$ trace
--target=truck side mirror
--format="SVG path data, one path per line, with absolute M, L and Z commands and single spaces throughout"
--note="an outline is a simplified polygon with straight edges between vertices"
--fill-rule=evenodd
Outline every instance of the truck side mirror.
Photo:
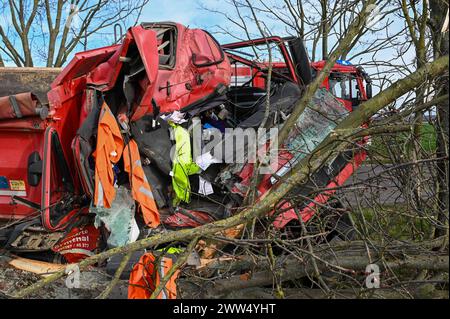
M 372 97 L 372 83 L 370 82 L 371 83 L 367 83 L 366 88 L 366 94 L 368 99 L 371 99 Z
M 42 161 L 40 156 L 38 152 L 34 152 L 29 156 L 28 161 L 28 175 L 27 173 L 28 184 L 31 186 L 38 186 L 42 175 Z

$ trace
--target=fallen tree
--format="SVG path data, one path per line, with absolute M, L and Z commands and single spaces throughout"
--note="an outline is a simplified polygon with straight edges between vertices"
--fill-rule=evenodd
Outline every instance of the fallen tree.
M 361 242 L 350 242 L 335 246 L 326 245 L 316 247 L 314 255 L 310 255 L 306 250 L 300 257 L 285 256 L 277 260 L 276 266 L 281 272 L 281 278 L 283 282 L 305 277 L 314 276 L 315 268 L 313 261 L 317 261 L 317 266 L 321 272 L 332 271 L 353 276 L 364 274 L 368 264 L 376 263 L 381 266 L 380 272 L 388 269 L 393 270 L 404 269 L 444 271 L 448 270 L 449 264 L 449 256 L 442 253 L 431 252 L 427 254 L 418 249 L 418 244 L 399 243 L 384 245 L 373 243 L 374 247 L 366 250 L 365 243 Z M 243 279 L 241 275 L 235 275 L 231 277 L 208 282 L 202 285 L 202 293 L 201 298 L 218 298 L 239 290 L 257 287 L 271 286 L 273 282 L 273 275 L 266 261 L 262 259 L 255 262 L 248 260 L 246 264 L 241 261 L 240 271 L 252 269 L 253 274 L 247 279 Z M 440 247 L 445 239 L 444 237 L 438 240 L 422 243 L 431 247 Z M 231 265 L 220 265 L 225 269 Z M 198 287 L 196 294 L 199 294 Z M 227 260 L 226 264 L 231 263 Z
M 448 69 L 449 60 L 448 55 L 440 58 L 426 65 L 403 79 L 398 81 L 385 90 L 363 104 L 338 125 L 334 133 L 330 135 L 317 147 L 316 151 L 303 159 L 283 179 L 283 183 L 280 183 L 275 187 L 263 198 L 252 207 L 248 208 L 229 218 L 201 226 L 196 228 L 158 234 L 122 247 L 114 248 L 83 260 L 77 265 L 82 272 L 90 266 L 117 254 L 124 254 L 141 249 L 155 246 L 176 241 L 186 241 L 198 237 L 203 237 L 250 221 L 256 217 L 261 217 L 273 210 L 280 199 L 287 195 L 293 186 L 305 183 L 308 179 L 311 173 L 321 167 L 326 160 L 347 147 L 346 137 L 350 137 L 360 130 L 360 126 L 368 121 L 376 112 L 419 85 L 426 79 L 433 79 L 442 74 Z M 65 275 L 64 269 L 16 293 L 14 297 L 24 297 Z
M 448 291 L 437 290 L 425 284 L 420 286 L 414 285 L 405 291 L 405 289 L 382 288 L 376 289 L 342 289 L 328 293 L 320 289 L 290 288 L 284 289 L 285 297 L 287 299 L 368 299 L 402 299 L 406 298 L 429 299 L 448 299 Z M 249 288 L 235 291 L 225 296 L 226 299 L 273 299 L 272 288 Z

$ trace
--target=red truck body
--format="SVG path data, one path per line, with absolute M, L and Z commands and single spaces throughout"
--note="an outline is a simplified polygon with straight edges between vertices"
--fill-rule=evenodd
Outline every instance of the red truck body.
M 46 118 L 32 117 L 13 119 L 0 119 L 0 216 L 4 222 L 34 220 L 47 232 L 63 231 L 81 216 L 87 214 L 93 191 L 88 172 L 90 153 L 84 155 L 90 137 L 95 137 L 95 132 L 86 140 L 82 140 L 86 125 L 100 98 L 106 101 L 116 115 L 125 114 L 131 122 L 138 122 L 149 114 L 156 116 L 176 111 L 189 112 L 204 106 L 207 102 L 225 96 L 229 101 L 244 97 L 240 106 L 245 106 L 245 99 L 260 96 L 265 87 L 267 67 L 263 63 L 243 57 L 240 53 L 240 49 L 270 42 L 278 45 L 283 61 L 274 63 L 274 80 L 297 89 L 311 82 L 311 70 L 301 42 L 291 39 L 289 45 L 285 45 L 286 39 L 278 37 L 259 39 L 220 46 L 210 34 L 202 30 L 188 28 L 176 23 L 145 23 L 129 30 L 120 44 L 79 53 L 73 59 L 55 80 L 48 95 L 50 115 Z M 345 74 L 355 78 L 360 94 L 353 99 L 340 99 L 350 111 L 361 102 L 368 98 L 361 78 L 353 67 L 335 65 L 331 74 Z M 365 157 L 365 153 L 358 153 L 342 167 L 338 174 L 325 184 L 331 187 L 342 184 L 354 171 Z M 322 193 L 304 207 L 301 213 L 306 222 L 313 213 L 315 202 L 326 202 L 333 191 Z M 291 208 L 275 220 L 276 227 L 283 227 L 296 216 Z M 236 86 L 237 76 L 251 76 L 252 88 Z M 263 196 L 272 186 L 269 175 L 263 178 L 258 188 Z M 248 183 L 252 169 L 249 163 L 239 175 L 243 184 Z M 311 64 L 313 70 L 321 70 L 320 62 Z M 322 85 L 332 92 L 329 78 Z M 288 202 L 283 202 L 282 207 L 290 206 Z M 282 160 L 280 167 L 287 162 Z
M 337 62 L 330 71 L 330 76 L 327 76 L 322 84 L 322 87 L 333 93 L 346 107 L 347 109 L 352 110 L 354 106 L 357 106 L 361 103 L 369 99 L 368 94 L 371 95 L 371 80 L 362 68 L 347 63 Z M 247 66 L 241 66 L 236 68 L 232 68 L 232 76 L 231 85 L 251 81 L 253 87 L 266 88 L 266 78 L 262 75 L 260 70 Z M 285 73 L 288 68 L 285 62 L 278 62 L 272 62 L 272 70 Z M 321 71 L 327 61 L 323 61 L 312 62 L 311 67 L 314 73 Z M 343 95 L 342 92 L 336 92 L 336 85 L 344 81 L 347 90 Z M 268 62 L 266 62 L 264 67 L 268 67 Z M 347 97 L 343 96 L 347 93 Z
M 189 29 L 179 24 L 165 23 L 160 26 L 165 28 L 176 40 L 169 38 L 169 42 L 162 51 L 169 49 L 167 53 L 156 51 L 165 39 L 157 39 L 157 31 L 159 24 L 147 24 L 129 29 L 122 44 L 78 53 L 51 85 L 52 89 L 48 94 L 51 116 L 47 119 L 29 118 L 0 121 L 0 148 L 3 153 L 0 163 L 0 175 L 6 179 L 4 189 L 0 190 L 0 216 L 4 219 L 21 219 L 36 211 L 36 207 L 29 207 L 11 200 L 11 195 L 23 197 L 45 210 L 60 197 L 61 183 L 57 183 L 58 177 L 51 174 L 43 174 L 42 185 L 32 186 L 27 182 L 28 160 L 30 154 L 37 152 L 42 159 L 51 153 L 50 136 L 53 134 L 58 136 L 70 174 L 73 180 L 75 194 L 81 194 L 79 177 L 75 173 L 75 161 L 71 146 L 77 131 L 86 118 L 92 107 L 92 97 L 86 95 L 86 87 L 93 87 L 103 92 L 113 90 L 129 52 L 138 50 L 145 69 L 137 70 L 142 75 L 137 80 L 143 92 L 141 100 L 132 102 L 133 113 L 131 120 L 137 120 L 145 114 L 153 111 L 152 98 L 159 107 L 159 112 L 165 113 L 192 107 L 198 102 L 216 94 L 216 90 L 229 85 L 230 71 L 228 62 L 218 43 L 206 32 L 196 29 Z M 8 186 L 11 181 L 20 181 L 20 190 L 15 190 Z M 43 162 L 54 169 L 58 163 L 46 158 Z M 165 56 L 169 56 L 169 62 L 162 64 L 157 63 Z M 195 65 L 189 63 L 195 55 Z
M 347 62 L 339 60 L 331 69 L 330 75 L 326 77 L 321 87 L 333 93 L 336 97 L 345 107 L 350 112 L 372 96 L 371 79 L 362 68 L 354 66 Z M 362 149 L 355 154 L 352 154 L 352 159 L 339 168 L 339 172 L 323 186 L 328 189 L 317 195 L 300 210 L 299 214 L 306 223 L 317 211 L 318 206 L 327 202 L 336 192 L 337 186 L 342 186 L 349 177 L 360 167 L 368 154 Z M 241 59 L 236 59 L 239 64 L 232 68 L 232 78 L 231 83 L 235 85 L 246 83 L 256 88 L 264 89 L 267 85 L 267 77 L 263 70 L 267 72 L 269 62 L 259 63 L 255 66 L 247 63 Z M 292 221 L 298 219 L 298 215 L 288 201 L 282 201 L 276 209 L 285 211 L 275 218 L 274 224 L 275 228 L 282 228 Z M 287 75 L 294 81 L 299 81 L 293 63 L 278 60 L 271 63 L 272 72 Z M 238 187 L 250 187 L 253 176 L 253 164 L 247 164 L 240 173 L 241 182 Z M 265 175 L 257 187 L 261 198 L 273 186 L 270 175 Z M 249 46 L 262 45 L 266 44 L 264 38 L 225 46 L 225 48 L 237 49 Z M 294 157 L 290 152 L 281 151 L 278 162 L 278 169 L 280 169 Z M 322 70 L 326 61 L 311 62 L 313 76 Z M 280 38 L 273 38 L 272 41 L 279 43 L 283 57 L 289 61 L 287 50 L 283 45 L 285 41 Z M 241 190 L 236 187 L 232 191 L 243 194 Z M 366 144 L 366 139 L 360 142 Z

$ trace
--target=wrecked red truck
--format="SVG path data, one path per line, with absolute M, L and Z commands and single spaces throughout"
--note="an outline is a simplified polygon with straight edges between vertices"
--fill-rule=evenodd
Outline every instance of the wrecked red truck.
M 225 135 L 228 130 L 239 129 L 277 128 L 281 126 L 301 96 L 304 88 L 323 67 L 323 62 L 310 64 L 302 39 L 273 37 L 222 45 L 208 32 L 198 29 L 191 29 L 176 23 L 145 23 L 129 29 L 120 44 L 78 53 L 55 80 L 48 95 L 49 105 L 43 105 L 30 93 L 0 98 L 0 247 L 16 253 L 45 252 L 58 256 L 60 262 L 73 262 L 109 247 L 121 246 L 149 235 L 154 228 L 167 230 L 186 227 L 194 227 L 228 217 L 236 213 L 251 188 L 254 166 L 246 149 L 234 149 L 232 157 L 242 152 L 243 160 L 239 162 L 225 161 L 212 152 L 194 153 L 198 147 L 203 148 L 214 134 Z M 338 63 L 298 122 L 281 151 L 277 153 L 271 172 L 263 174 L 256 186 L 258 199 L 275 185 L 283 182 L 283 175 L 323 140 L 346 115 L 371 96 L 370 77 L 360 68 Z M 366 157 L 365 151 L 348 150 L 315 173 L 309 184 L 296 187 L 294 195 L 309 196 L 314 188 L 332 188 L 345 182 Z M 310 201 L 299 204 L 288 198 L 279 204 L 281 213 L 271 212 L 271 220 L 278 229 L 295 223 L 299 212 L 305 222 L 320 210 L 318 204 L 327 202 L 335 191 L 329 190 L 314 195 Z M 273 49 L 275 60 L 270 77 L 271 96 L 267 97 L 268 72 L 267 44 Z M 192 126 L 195 121 L 199 125 L 201 141 L 193 141 Z M 259 144 L 266 145 L 269 137 L 263 136 Z M 271 106 L 266 110 L 267 98 Z

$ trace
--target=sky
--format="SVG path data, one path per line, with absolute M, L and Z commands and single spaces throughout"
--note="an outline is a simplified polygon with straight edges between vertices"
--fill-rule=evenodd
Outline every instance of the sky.
M 231 15 L 235 15 L 233 8 L 226 0 L 151 0 L 143 10 L 139 22 L 170 21 L 179 22 L 192 28 L 202 28 L 212 32 L 217 39 L 222 43 L 232 42 L 234 40 L 228 35 L 219 32 L 217 26 L 220 26 L 245 39 L 243 32 L 235 27 L 232 22 L 228 21 L 223 15 L 214 13 L 206 10 L 201 7 L 206 7 L 219 12 L 225 12 Z M 88 48 L 92 48 L 110 45 L 113 41 L 112 31 L 110 36 L 99 35 L 97 40 L 91 41 Z M 278 21 L 267 19 L 265 21 L 271 33 L 284 36 L 287 35 L 284 29 Z M 394 52 L 385 52 L 375 58 L 380 61 L 388 61 Z M 358 58 L 354 63 L 362 63 L 375 60 L 372 56 L 365 55 Z M 249 22 L 250 33 L 260 36 L 254 22 Z M 393 32 L 400 27 L 402 22 L 395 20 L 389 31 Z M 405 59 L 410 61 L 415 57 L 411 50 L 404 55 Z M 365 40 L 375 39 L 377 35 L 375 34 Z M 312 44 L 308 43 L 305 46 L 310 49 Z M 8 23 L 6 16 L 6 20 L 0 21 L 0 23 Z M 331 44 L 337 40 L 331 39 Z M 318 50 L 320 53 L 320 41 Z M 279 2 L 272 0 L 275 4 Z M 387 35 L 383 34 L 380 36 L 384 37 Z M 45 48 L 45 44 L 41 47 Z M 373 72 L 378 71 L 374 69 Z
M 228 29 L 233 30 L 233 24 L 220 14 L 215 14 L 202 9 L 202 6 L 207 7 L 220 12 L 226 12 L 233 16 L 232 6 L 224 0 L 151 0 L 143 11 L 140 21 L 146 21 L 146 22 L 167 20 L 180 22 L 191 27 L 197 27 L 205 29 L 213 33 L 216 38 L 222 43 L 233 42 L 232 38 L 219 32 L 213 32 L 218 30 L 217 25 L 224 26 Z M 283 35 L 287 35 L 284 29 L 278 26 L 276 22 L 266 20 L 272 34 Z M 389 61 L 393 55 L 393 51 L 386 51 L 379 54 L 375 59 L 379 61 Z M 402 21 L 393 19 L 389 32 L 396 33 L 397 30 L 402 27 Z M 353 63 L 363 63 L 366 61 L 372 61 L 373 56 L 362 55 Z M 403 56 L 406 61 L 412 61 L 414 58 L 414 51 L 408 50 Z M 386 34 L 374 34 L 365 39 L 366 42 L 371 38 L 376 39 L 377 35 L 383 38 L 387 35 Z M 254 23 L 249 23 L 250 28 L 254 28 L 253 33 L 258 34 L 257 30 Z M 367 66 L 370 72 L 371 67 L 373 72 L 377 71 L 375 67 Z M 329 40 L 332 44 L 336 40 Z M 320 52 L 320 42 L 318 51 Z M 307 43 L 307 48 L 311 47 Z
M 192 28 L 201 28 L 212 32 L 219 42 L 232 42 L 231 37 L 215 32 L 217 25 L 232 27 L 230 22 L 222 15 L 211 12 L 204 9 L 205 7 L 220 12 L 226 12 L 230 10 L 230 5 L 224 0 L 151 0 L 144 9 L 139 22 L 169 21 L 178 22 Z
M 228 0 L 149 0 L 149 2 L 143 10 L 139 22 L 170 21 L 179 22 L 192 28 L 202 28 L 211 32 L 222 43 L 232 42 L 235 39 L 219 31 L 218 26 L 225 28 L 241 38 L 245 38 L 244 32 L 236 27 L 233 23 L 229 21 L 222 15 L 203 9 L 206 7 L 219 12 L 224 12 L 235 17 L 236 15 L 233 7 Z M 109 34 L 99 34 L 90 40 L 88 48 L 92 48 L 110 45 L 114 40 L 113 31 L 109 29 Z M 263 20 L 269 29 L 271 34 L 286 36 L 287 34 L 282 23 L 262 17 L 258 12 L 258 17 Z M 260 38 L 260 33 L 257 29 L 255 24 L 250 19 L 250 13 L 244 13 L 244 17 L 247 21 L 247 26 L 252 34 Z M 11 18 L 4 13 L 0 15 L 0 22 L 2 26 L 12 25 Z M 282 2 L 274 0 L 269 0 L 269 3 L 277 4 Z M 43 23 L 43 30 L 37 30 L 46 32 L 46 23 Z M 330 39 L 331 45 L 337 40 Z M 319 40 L 318 51 L 320 51 L 320 42 Z M 312 45 L 306 45 L 309 50 Z M 396 29 L 395 24 L 391 28 Z M 316 14 L 312 11 L 311 15 Z M 44 43 L 43 47 L 47 47 Z
M 175 21 L 193 27 L 201 27 L 210 26 L 216 24 L 219 17 L 208 14 L 203 10 L 201 8 L 199 1 L 195 0 L 150 0 L 149 4 L 145 8 L 142 13 L 141 22 L 168 21 Z M 214 0 L 201 1 L 206 5 L 220 9 L 220 3 Z M 225 9 L 224 5 L 221 9 Z

